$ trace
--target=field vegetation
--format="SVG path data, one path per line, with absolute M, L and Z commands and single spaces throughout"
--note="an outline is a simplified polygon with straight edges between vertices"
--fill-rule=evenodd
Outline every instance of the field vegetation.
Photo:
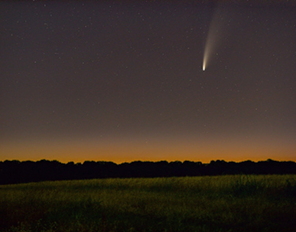
M 0 186 L 0 231 L 121 231 L 211 231 L 261 231 L 296 231 L 296 175 L 226 175 L 222 176 L 151 178 L 102 179 L 61 181 L 54 181 Z

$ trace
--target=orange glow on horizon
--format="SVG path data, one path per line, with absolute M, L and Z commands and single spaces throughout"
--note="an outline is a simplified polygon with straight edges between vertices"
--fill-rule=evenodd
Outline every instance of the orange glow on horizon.
M 294 160 L 296 149 L 292 144 L 280 145 L 273 142 L 273 146 L 266 144 L 262 141 L 259 143 L 244 141 L 208 141 L 204 140 L 196 142 L 190 141 L 162 141 L 128 140 L 108 141 L 98 142 L 94 140 L 92 141 L 87 141 L 39 142 L 21 142 L 12 144 L 8 143 L 1 146 L 2 154 L 0 157 L 0 161 L 9 160 L 18 160 L 22 161 L 27 160 L 37 161 L 42 159 L 55 160 L 65 163 L 72 161 L 76 163 L 80 162 L 82 163 L 87 160 L 98 161 L 111 161 L 115 163 L 131 162 L 136 160 L 147 161 L 158 161 L 162 160 L 173 161 L 182 161 L 186 160 L 195 161 L 200 161 L 204 163 L 208 163 L 212 160 L 218 160 L 233 161 L 237 162 L 247 160 L 257 161 L 271 159 L 282 161 Z

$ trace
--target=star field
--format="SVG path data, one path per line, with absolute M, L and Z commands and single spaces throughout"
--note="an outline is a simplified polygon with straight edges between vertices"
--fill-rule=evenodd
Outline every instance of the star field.
M 54 159 L 61 161 L 107 160 L 118 162 L 137 160 L 199 160 L 205 162 L 215 159 L 234 160 L 261 160 L 269 158 L 280 160 L 295 160 L 296 150 L 296 71 L 295 67 L 296 53 L 296 7 L 291 3 L 254 3 L 243 4 L 231 2 L 220 4 L 194 2 L 160 2 L 88 1 L 83 2 L 33 1 L 0 2 L 1 83 L 0 90 L 0 160 L 11 159 L 27 160 Z M 215 25 L 213 51 L 206 69 L 202 71 L 204 49 L 211 25 Z

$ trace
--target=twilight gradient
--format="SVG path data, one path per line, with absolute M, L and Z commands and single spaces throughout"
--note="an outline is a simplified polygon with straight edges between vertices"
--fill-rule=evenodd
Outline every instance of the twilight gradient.
M 188 160 L 208 162 L 217 159 L 238 161 L 243 160 L 264 160 L 268 158 L 279 160 L 296 160 L 296 7 L 282 3 L 274 4 L 231 3 L 219 5 L 196 2 L 176 1 L 124 3 L 124 1 L 76 2 L 50 2 L 8 1 L 0 3 L 0 27 L 1 59 L 0 74 L 0 160 L 13 159 L 26 160 L 55 159 L 63 162 L 91 160 L 107 160 L 117 162 L 137 160 Z M 218 46 L 213 46 L 210 63 L 205 72 L 201 68 L 207 36 L 213 19 L 224 23 L 219 29 L 219 37 L 213 37 Z M 216 14 L 217 6 L 224 14 Z

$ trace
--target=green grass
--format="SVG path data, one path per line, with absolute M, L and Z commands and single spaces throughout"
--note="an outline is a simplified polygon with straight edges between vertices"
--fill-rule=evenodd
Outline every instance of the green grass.
M 296 231 L 296 175 L 270 175 L 254 176 L 236 175 L 234 176 L 195 177 L 167 178 L 159 178 L 109 179 L 45 182 L 13 185 L 0 186 L 0 231 L 115 231 L 214 231 L 282 231 Z

